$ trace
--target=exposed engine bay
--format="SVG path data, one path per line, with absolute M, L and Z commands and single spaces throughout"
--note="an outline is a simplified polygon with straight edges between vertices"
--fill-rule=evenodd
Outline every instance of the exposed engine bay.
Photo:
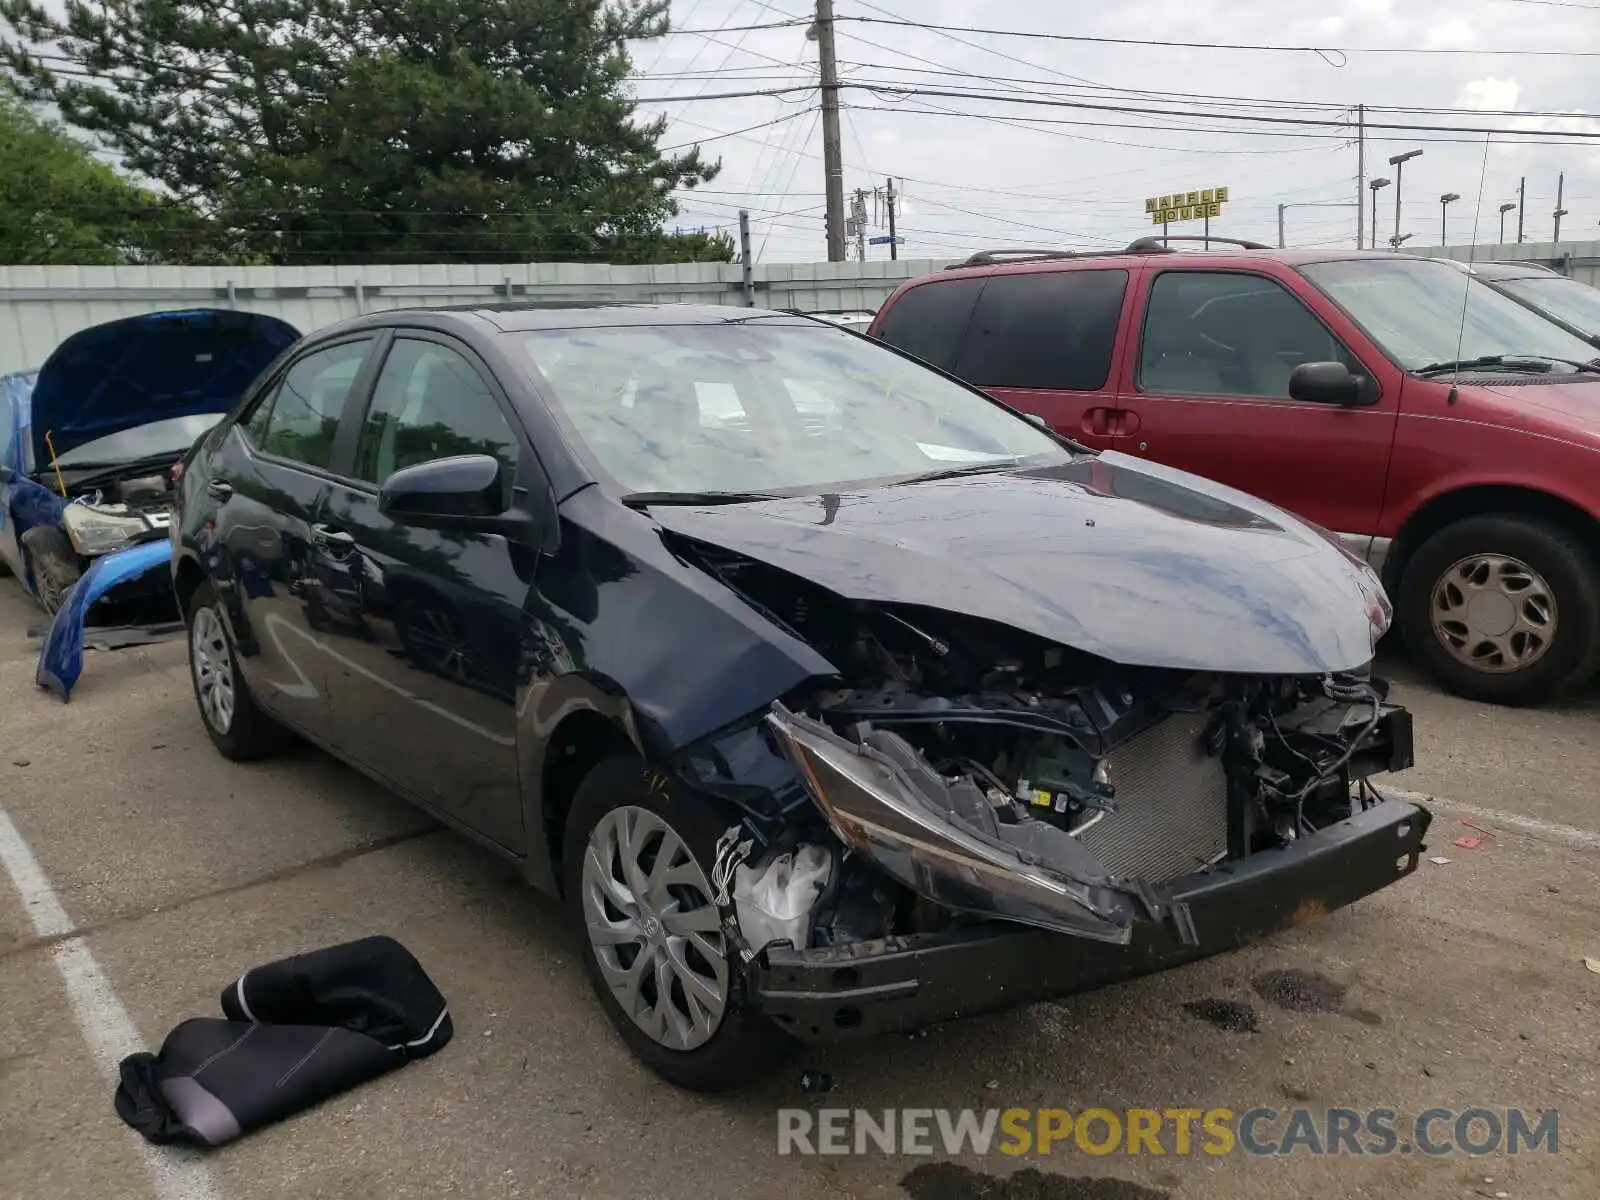
M 1167 923 L 1187 942 L 1187 912 L 1164 902 L 1164 885 L 1293 843 L 1381 801 L 1365 778 L 1412 765 L 1410 714 L 1387 703 L 1387 685 L 1363 672 L 1313 677 L 1266 677 L 1123 666 L 990 621 L 925 606 L 854 602 L 765 564 L 695 541 L 678 549 L 780 627 L 817 649 L 840 669 L 837 685 L 784 698 L 766 719 L 762 736 L 797 768 L 814 803 L 795 805 L 792 790 L 779 792 L 778 810 L 761 813 L 774 853 L 821 841 L 839 859 L 815 903 L 809 943 L 826 945 L 926 931 L 953 920 L 998 918 L 1103 941 L 1126 942 L 1135 919 Z M 700 761 L 695 772 L 702 784 L 738 776 L 731 764 Z
M 172 488 L 169 478 L 162 474 L 141 474 L 132 478 L 106 480 L 103 474 L 98 477 L 94 487 L 79 491 L 69 486 L 69 500 L 61 518 L 61 524 L 79 555 L 90 557 L 156 537 L 165 537 L 171 521 Z

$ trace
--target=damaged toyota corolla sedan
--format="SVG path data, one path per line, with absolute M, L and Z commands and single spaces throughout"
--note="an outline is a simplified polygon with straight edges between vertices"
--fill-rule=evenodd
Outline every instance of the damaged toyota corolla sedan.
M 598 1000 L 631 1050 L 668 1080 L 695 1089 L 731 1088 L 757 1074 L 783 1045 L 899 1030 L 1083 991 L 1222 952 L 1368 896 L 1416 870 L 1430 814 L 1375 787 L 1370 777 L 1412 765 L 1411 720 L 1369 668 L 1391 610 L 1378 579 L 1326 532 L 1244 494 L 1121 454 L 1088 452 L 979 392 L 853 332 L 791 314 L 680 306 L 409 311 L 364 317 L 306 338 L 193 452 L 181 478 L 173 579 L 188 622 L 195 691 L 209 737 L 229 758 L 259 757 L 300 732 L 519 865 L 533 885 L 565 898 Z

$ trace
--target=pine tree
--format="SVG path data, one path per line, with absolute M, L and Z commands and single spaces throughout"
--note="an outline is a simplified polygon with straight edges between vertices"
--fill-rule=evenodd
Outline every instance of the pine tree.
M 666 155 L 657 149 L 666 121 L 638 121 L 627 88 L 627 41 L 662 36 L 667 30 L 667 0 L 68 0 L 59 17 L 32 0 L 0 0 L 0 14 L 19 34 L 2 52 L 31 98 L 56 104 L 64 120 L 98 139 L 127 165 L 207 216 L 223 241 L 272 262 L 387 261 L 475 262 L 706 257 L 707 239 L 682 243 L 661 230 L 677 209 L 671 192 L 714 178 L 720 164 L 703 162 L 697 149 Z

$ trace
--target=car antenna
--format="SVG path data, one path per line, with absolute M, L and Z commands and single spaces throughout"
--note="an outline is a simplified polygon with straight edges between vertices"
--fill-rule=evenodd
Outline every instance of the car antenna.
M 1472 268 L 1475 260 L 1476 244 L 1485 186 L 1491 135 L 1486 133 L 1484 154 L 1480 174 L 1480 183 L 1475 203 L 1472 235 L 1469 247 L 1457 346 L 1454 357 L 1451 384 L 1447 399 L 1447 405 L 1452 406 L 1457 403 L 1461 356 L 1463 351 L 1465 326 L 1474 278 Z

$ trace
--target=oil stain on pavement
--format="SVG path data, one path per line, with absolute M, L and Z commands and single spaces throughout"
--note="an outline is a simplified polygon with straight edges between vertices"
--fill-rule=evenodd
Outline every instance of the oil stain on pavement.
M 1259 996 L 1278 1007 L 1290 1011 L 1308 1013 L 1336 1013 L 1342 1010 L 1346 987 L 1319 973 L 1295 968 L 1264 972 L 1253 979 L 1252 986 Z
M 1255 1034 L 1261 1030 L 1259 1016 L 1253 1006 L 1245 1002 L 1218 998 L 1205 998 L 1184 1003 L 1183 1008 L 1187 1013 L 1225 1032 Z
M 1264 972 L 1252 979 L 1252 987 L 1261 998 L 1284 1010 L 1303 1013 L 1337 1013 L 1368 1026 L 1378 1026 L 1383 1023 L 1381 1015 L 1367 1009 L 1345 1007 L 1347 987 L 1334 981 L 1321 973 L 1297 968 L 1289 968 Z
M 989 1175 L 955 1163 L 943 1162 L 918 1165 L 900 1181 L 911 1200 L 1169 1200 L 1170 1193 L 1115 1178 L 1071 1177 L 1049 1174 L 1029 1167 L 1007 1176 Z

